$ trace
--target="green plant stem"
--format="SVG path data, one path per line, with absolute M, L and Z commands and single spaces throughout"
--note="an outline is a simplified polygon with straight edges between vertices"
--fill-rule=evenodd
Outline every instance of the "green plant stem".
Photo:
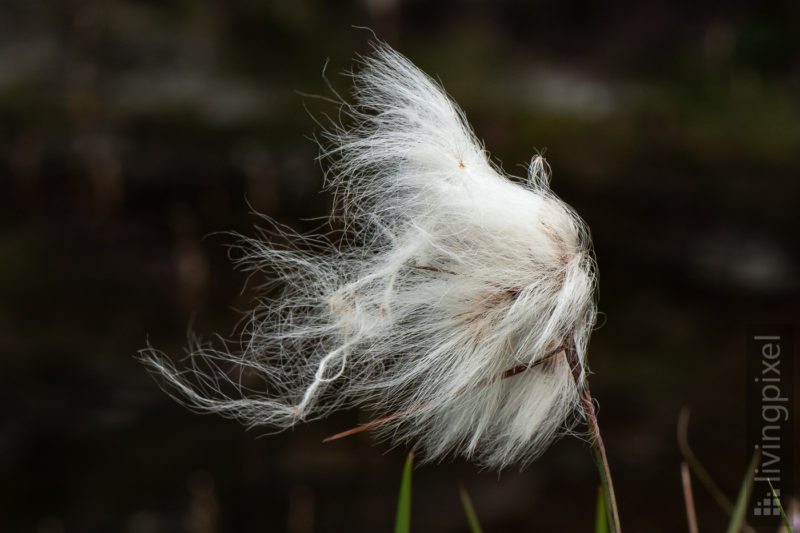
M 680 411 L 677 428 L 677 442 L 682 455 L 692 472 L 729 517 L 732 517 L 734 513 L 734 505 L 719 487 L 694 453 L 689 443 L 688 436 L 688 427 L 690 415 L 690 410 L 685 407 Z M 745 522 L 741 525 L 742 529 L 745 533 L 755 533 L 755 530 Z
M 471 533 L 483 533 L 469 495 L 464 487 L 462 486 L 459 491 L 460 496 L 468 522 Z
M 598 487 L 597 500 L 595 519 L 595 533 L 608 533 L 608 523 L 606 505 L 602 487 Z
M 399 494 L 396 520 L 395 527 L 395 533 L 410 533 L 411 503 L 412 473 L 414 454 L 412 450 L 408 455 L 404 466 Z
M 783 506 L 771 482 L 771 480 L 767 479 L 772 495 L 774 499 L 778 506 L 783 523 L 785 528 L 788 533 L 793 533 L 792 525 L 789 519 L 785 513 Z
M 728 516 L 732 516 L 734 506 L 730 499 L 726 496 L 710 475 L 705 469 L 694 453 L 688 442 L 688 427 L 690 411 L 686 408 L 683 408 L 679 416 L 677 431 L 677 437 L 678 445 L 682 455 L 695 475 L 709 492 L 722 509 L 726 512 Z
M 613 482 L 607 457 L 602 437 L 600 433 L 599 427 L 593 402 L 588 386 L 581 394 L 583 408 L 587 424 L 590 430 L 592 441 L 593 453 L 596 465 L 600 476 L 602 489 L 604 494 L 604 498 L 607 508 L 607 514 L 609 525 L 609 529 L 611 533 L 621 533 L 621 529 L 619 515 Z
M 746 523 L 745 519 L 747 514 L 747 505 L 752 491 L 752 487 L 756 471 L 760 458 L 760 451 L 757 447 L 746 472 L 745 477 L 738 495 L 727 531 L 727 533 L 739 533 L 743 530 Z

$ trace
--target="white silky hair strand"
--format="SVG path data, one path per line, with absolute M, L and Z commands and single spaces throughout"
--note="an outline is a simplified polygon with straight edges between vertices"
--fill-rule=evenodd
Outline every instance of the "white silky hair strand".
M 595 271 L 588 230 L 574 211 L 549 190 L 549 167 L 541 156 L 533 158 L 526 181 L 509 179 L 493 164 L 467 122 L 464 114 L 436 82 L 387 45 L 379 42 L 354 75 L 353 104 L 341 102 L 343 124 L 333 124 L 322 133 L 321 156 L 328 164 L 326 180 L 336 199 L 335 215 L 344 221 L 345 237 L 332 243 L 325 237 L 303 237 L 275 227 L 295 244 L 281 247 L 269 243 L 264 235 L 243 242 L 245 267 L 275 275 L 281 293 L 260 303 L 249 317 L 238 348 L 197 344 L 190 346 L 190 364 L 180 369 L 152 348 L 141 353 L 145 361 L 165 380 L 167 390 L 191 408 L 238 419 L 249 426 L 264 426 L 280 431 L 341 409 L 362 406 L 387 419 L 376 431 L 395 443 L 410 443 L 425 461 L 460 455 L 493 469 L 529 463 L 570 426 L 579 410 L 581 389 L 585 386 L 587 342 L 595 320 Z M 239 377 L 246 371 L 264 381 L 264 389 L 252 390 Z

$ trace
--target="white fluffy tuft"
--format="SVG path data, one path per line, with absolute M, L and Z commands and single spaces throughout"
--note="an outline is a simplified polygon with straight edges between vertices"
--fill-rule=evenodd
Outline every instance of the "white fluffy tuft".
M 379 417 L 391 418 L 377 427 L 380 434 L 396 443 L 410 441 L 427 461 L 460 454 L 493 469 L 532 461 L 569 423 L 579 408 L 579 392 L 584 385 L 587 342 L 595 319 L 593 259 L 587 230 L 575 213 L 549 190 L 547 165 L 540 156 L 533 160 L 527 182 L 512 181 L 492 164 L 461 112 L 434 81 L 389 47 L 379 43 L 354 76 L 354 105 L 342 104 L 347 124 L 325 131 L 322 157 L 329 162 L 328 184 L 334 190 L 347 237 L 335 245 L 322 238 L 299 238 L 305 247 L 278 248 L 260 239 L 248 239 L 246 265 L 278 275 L 282 293 L 258 306 L 243 332 L 241 351 L 195 345 L 190 368 L 181 371 L 151 349 L 143 357 L 168 383 L 170 391 L 192 408 L 238 419 L 251 426 L 264 425 L 279 430 L 326 415 L 339 408 L 367 406 Z M 261 392 L 245 387 L 240 374 L 245 370 L 264 381 Z M 230 377 L 230 364 L 239 369 L 236 377 Z M 227 383 L 235 392 L 223 393 Z

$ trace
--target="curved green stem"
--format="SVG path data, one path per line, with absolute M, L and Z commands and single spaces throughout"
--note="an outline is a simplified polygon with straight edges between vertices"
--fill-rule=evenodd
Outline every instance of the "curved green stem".
M 607 457 L 602 437 L 600 433 L 599 427 L 593 402 L 588 386 L 581 394 L 581 398 L 586 421 L 590 431 L 595 462 L 600 476 L 602 489 L 607 508 L 607 514 L 609 525 L 609 529 L 611 533 L 621 533 L 621 529 L 619 515 L 613 482 Z

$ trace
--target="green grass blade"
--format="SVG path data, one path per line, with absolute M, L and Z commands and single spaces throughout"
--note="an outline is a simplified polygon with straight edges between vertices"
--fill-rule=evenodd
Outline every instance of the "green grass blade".
M 471 533 L 482 533 L 482 530 L 477 518 L 472 502 L 466 490 L 462 486 L 459 491 L 460 496 L 465 512 Z
M 756 450 L 751 461 L 747 471 L 734 507 L 731 519 L 727 531 L 729 533 L 739 533 L 742 529 L 745 523 L 746 513 L 756 469 L 760 456 L 759 450 Z
M 398 502 L 395 529 L 395 533 L 410 533 L 411 500 L 412 468 L 413 464 L 413 452 L 409 452 L 403 471 Z
M 606 505 L 604 497 L 603 488 L 599 486 L 598 491 L 596 510 L 595 529 L 595 533 L 608 533 L 608 520 L 606 514 Z
M 610 533 L 620 533 L 621 528 L 617 503 L 610 469 L 592 398 L 588 388 L 585 388 L 581 396 L 586 422 L 591 432 L 591 442 L 593 454 L 600 479 L 603 492 L 603 497 L 606 508 L 606 516 Z
M 688 442 L 688 434 L 689 410 L 685 407 L 681 412 L 679 418 L 677 432 L 678 445 L 685 460 L 696 477 L 725 512 L 728 516 L 732 516 L 734 507 L 733 504 L 723 492 L 703 466 L 699 460 L 695 455 Z
M 767 480 L 771 490 L 773 497 L 779 508 L 782 520 L 786 529 L 790 533 L 794 533 L 789 520 L 783 508 L 780 500 L 776 493 L 774 488 L 770 480 Z

